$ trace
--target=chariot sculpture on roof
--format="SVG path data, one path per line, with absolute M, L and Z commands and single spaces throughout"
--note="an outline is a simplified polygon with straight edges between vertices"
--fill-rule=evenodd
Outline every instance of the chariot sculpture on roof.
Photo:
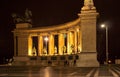
M 27 9 L 26 8 L 25 13 L 23 16 L 17 15 L 19 14 L 13 13 L 12 16 L 15 24 L 16 23 L 32 23 L 32 18 L 31 20 L 32 14 L 33 13 L 29 10 Z

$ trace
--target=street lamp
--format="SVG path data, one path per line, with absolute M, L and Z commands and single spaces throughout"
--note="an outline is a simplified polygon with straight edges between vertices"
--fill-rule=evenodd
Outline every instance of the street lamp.
M 103 25 L 102 23 L 101 28 L 105 28 L 106 30 L 106 64 L 108 61 L 108 28 L 104 23 Z
M 48 52 L 47 47 L 47 43 L 48 39 L 47 35 L 44 39 L 46 44 L 46 49 Z

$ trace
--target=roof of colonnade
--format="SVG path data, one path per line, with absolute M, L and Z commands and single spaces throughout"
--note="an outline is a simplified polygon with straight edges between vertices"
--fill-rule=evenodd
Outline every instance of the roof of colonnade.
M 43 32 L 56 31 L 64 30 L 72 28 L 75 28 L 75 26 L 79 26 L 80 24 L 80 18 L 77 18 L 76 20 L 62 24 L 49 26 L 45 27 L 41 27 L 31 28 L 24 28 L 20 29 L 16 29 L 12 32 Z

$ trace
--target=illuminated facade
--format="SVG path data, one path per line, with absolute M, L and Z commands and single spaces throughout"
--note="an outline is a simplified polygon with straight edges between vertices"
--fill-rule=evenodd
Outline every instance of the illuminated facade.
M 79 59 L 77 59 L 77 66 L 98 66 L 98 63 L 96 57 L 96 36 L 96 20 L 98 13 L 96 12 L 96 8 L 94 7 L 93 2 L 92 0 L 85 0 L 84 3 L 84 5 L 81 10 L 81 13 L 78 14 L 79 18 L 73 21 L 66 23 L 63 24 L 46 27 L 41 27 L 33 28 L 31 24 L 27 23 L 20 23 L 16 24 L 16 30 L 15 28 L 13 32 L 14 34 L 14 57 L 15 61 L 30 61 L 28 57 L 33 57 L 37 56 L 37 58 L 39 58 L 43 56 L 60 56 L 64 55 L 65 56 L 74 55 L 78 55 Z

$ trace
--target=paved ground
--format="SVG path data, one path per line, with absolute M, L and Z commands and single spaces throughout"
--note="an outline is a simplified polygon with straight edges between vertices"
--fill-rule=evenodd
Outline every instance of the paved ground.
M 53 67 L 48 67 L 32 66 L 0 66 L 0 77 L 120 77 L 120 66 L 118 65 L 112 65 L 108 66 L 94 67 L 69 67 L 67 66 L 63 67 L 65 66 Z

